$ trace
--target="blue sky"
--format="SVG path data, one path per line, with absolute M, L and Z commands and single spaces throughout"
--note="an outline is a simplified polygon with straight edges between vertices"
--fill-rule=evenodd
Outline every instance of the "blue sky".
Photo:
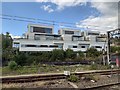
M 5 14 L 13 16 L 18 16 L 24 17 L 35 18 L 49 20 L 61 22 L 78 23 L 82 24 L 80 25 L 85 25 L 87 26 L 90 19 L 94 21 L 93 22 L 103 16 L 100 16 L 104 14 L 105 13 L 102 13 L 100 9 L 94 6 L 94 8 L 90 2 L 86 2 L 88 3 L 82 5 L 80 4 L 73 5 L 71 4 L 67 6 L 66 7 L 64 3 L 62 7 L 62 8 L 59 5 L 55 3 L 49 2 L 42 2 L 36 1 L 38 2 L 3 2 L 2 5 L 2 14 Z M 27 31 L 27 25 L 32 22 L 27 22 L 11 20 L 2 19 L 2 33 L 9 32 L 13 35 L 21 36 L 23 33 Z M 59 25 L 54 25 L 54 33 L 57 33 L 58 29 L 60 28 Z M 83 30 L 85 29 L 83 28 L 78 28 Z M 95 23 L 90 23 L 90 25 L 94 24 Z M 42 24 L 40 23 L 34 23 L 37 24 Z M 59 6 L 60 8 L 58 10 Z M 60 5 L 62 5 L 61 3 Z M 13 18 L 15 17 L 11 17 Z M 34 24 L 33 22 L 32 24 Z

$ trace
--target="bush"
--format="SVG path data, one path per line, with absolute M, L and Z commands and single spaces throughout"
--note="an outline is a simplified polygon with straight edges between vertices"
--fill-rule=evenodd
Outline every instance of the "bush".
M 22 52 L 19 53 L 19 54 L 14 57 L 14 59 L 18 65 L 23 66 L 25 66 L 27 62 L 27 60 L 28 58 L 26 53 Z M 30 55 L 30 57 L 31 57 L 31 56 Z
M 67 80 L 73 82 L 77 82 L 79 80 L 78 76 L 74 75 L 69 75 L 71 76 L 67 78 Z
M 8 67 L 12 70 L 16 70 L 17 68 L 17 63 L 14 61 L 10 61 L 8 65 Z
M 60 49 L 54 49 L 52 52 L 52 54 L 50 60 L 51 61 L 64 61 L 64 57 L 65 59 L 64 54 L 64 50 Z
M 97 70 L 98 69 L 98 65 L 96 64 L 92 64 L 90 67 L 91 70 Z

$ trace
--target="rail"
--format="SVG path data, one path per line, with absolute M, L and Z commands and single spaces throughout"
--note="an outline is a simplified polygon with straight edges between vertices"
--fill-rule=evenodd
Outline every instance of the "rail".
M 3 83 L 18 83 L 31 82 L 35 81 L 48 80 L 61 79 L 65 79 L 66 77 L 67 76 L 63 74 L 65 73 L 53 73 L 51 74 L 37 74 L 23 75 L 9 76 L 4 76 L 0 77 L 0 79 L 2 82 Z M 103 74 L 111 74 L 111 70 L 94 70 L 92 71 L 77 72 L 72 72 L 71 74 L 79 75 L 88 74 L 94 74 L 98 73 Z M 116 69 L 112 70 L 112 73 L 116 73 L 116 74 L 120 72 L 120 70 L 119 69 Z

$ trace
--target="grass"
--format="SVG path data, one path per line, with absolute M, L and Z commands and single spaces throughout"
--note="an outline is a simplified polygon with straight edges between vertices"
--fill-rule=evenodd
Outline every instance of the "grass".
M 92 68 L 91 67 L 93 66 L 89 65 L 76 65 L 64 66 L 66 65 L 62 66 L 52 65 L 46 65 L 42 64 L 40 65 L 34 66 L 36 65 L 32 66 L 34 65 L 30 66 L 19 67 L 15 70 L 10 70 L 8 66 L 2 67 L 0 67 L 0 70 L 2 70 L 2 75 L 4 76 L 11 75 L 15 75 L 30 74 L 35 74 L 50 73 L 63 73 L 64 71 L 68 71 L 72 72 L 79 71 L 91 70 L 95 68 L 96 67 Z M 102 70 L 103 69 L 107 69 L 107 67 L 103 66 L 99 66 L 101 65 L 97 66 L 102 68 L 100 68 Z M 98 69 L 100 69 L 98 68 L 96 68 Z

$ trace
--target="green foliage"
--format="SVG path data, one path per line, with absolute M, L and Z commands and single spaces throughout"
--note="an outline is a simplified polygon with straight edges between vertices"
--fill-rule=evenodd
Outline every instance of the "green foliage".
M 20 53 L 14 57 L 14 59 L 18 65 L 22 66 L 26 65 L 27 56 L 26 55 L 24 52 L 22 52 Z
M 105 65 L 107 66 L 97 64 L 94 64 L 90 65 L 89 69 L 92 70 L 105 70 L 110 69 L 110 65 Z
M 78 51 L 74 53 L 76 53 L 76 56 L 75 61 L 79 61 L 84 59 L 85 57 L 83 52 L 82 51 Z
M 94 60 L 99 56 L 103 53 L 99 51 L 96 50 L 98 49 L 93 48 L 89 48 L 86 52 L 86 56 L 90 59 Z
M 60 49 L 54 49 L 52 52 L 51 61 L 60 61 L 64 60 L 64 50 Z
M 81 51 L 76 52 L 78 53 L 80 57 L 84 57 L 84 53 Z
M 7 48 L 12 48 L 12 39 L 9 33 L 10 32 L 6 32 L 6 35 L 2 34 L 2 46 L 3 50 Z
M 14 54 L 15 54 L 13 49 L 12 48 L 12 39 L 8 32 L 6 32 L 6 35 L 2 34 L 1 33 L 2 39 L 1 43 L 2 41 L 2 63 L 3 67 L 5 64 L 6 66 L 8 62 L 12 60 L 13 60 Z
M 78 82 L 79 79 L 78 76 L 74 75 L 70 75 L 67 79 L 69 81 L 74 82 Z
M 17 63 L 14 61 L 10 61 L 8 64 L 9 69 L 14 70 L 18 69 L 17 68 Z
M 111 46 L 110 50 L 111 50 L 112 53 L 116 53 L 116 50 L 119 54 L 120 52 L 120 47 Z
M 52 52 L 42 52 L 42 53 L 40 61 L 50 61 L 51 55 L 52 57 Z
M 92 64 L 90 67 L 91 70 L 96 70 L 98 68 L 97 64 Z
M 65 52 L 65 56 L 67 60 L 70 60 L 75 58 L 76 57 L 76 53 L 71 49 L 67 49 Z

